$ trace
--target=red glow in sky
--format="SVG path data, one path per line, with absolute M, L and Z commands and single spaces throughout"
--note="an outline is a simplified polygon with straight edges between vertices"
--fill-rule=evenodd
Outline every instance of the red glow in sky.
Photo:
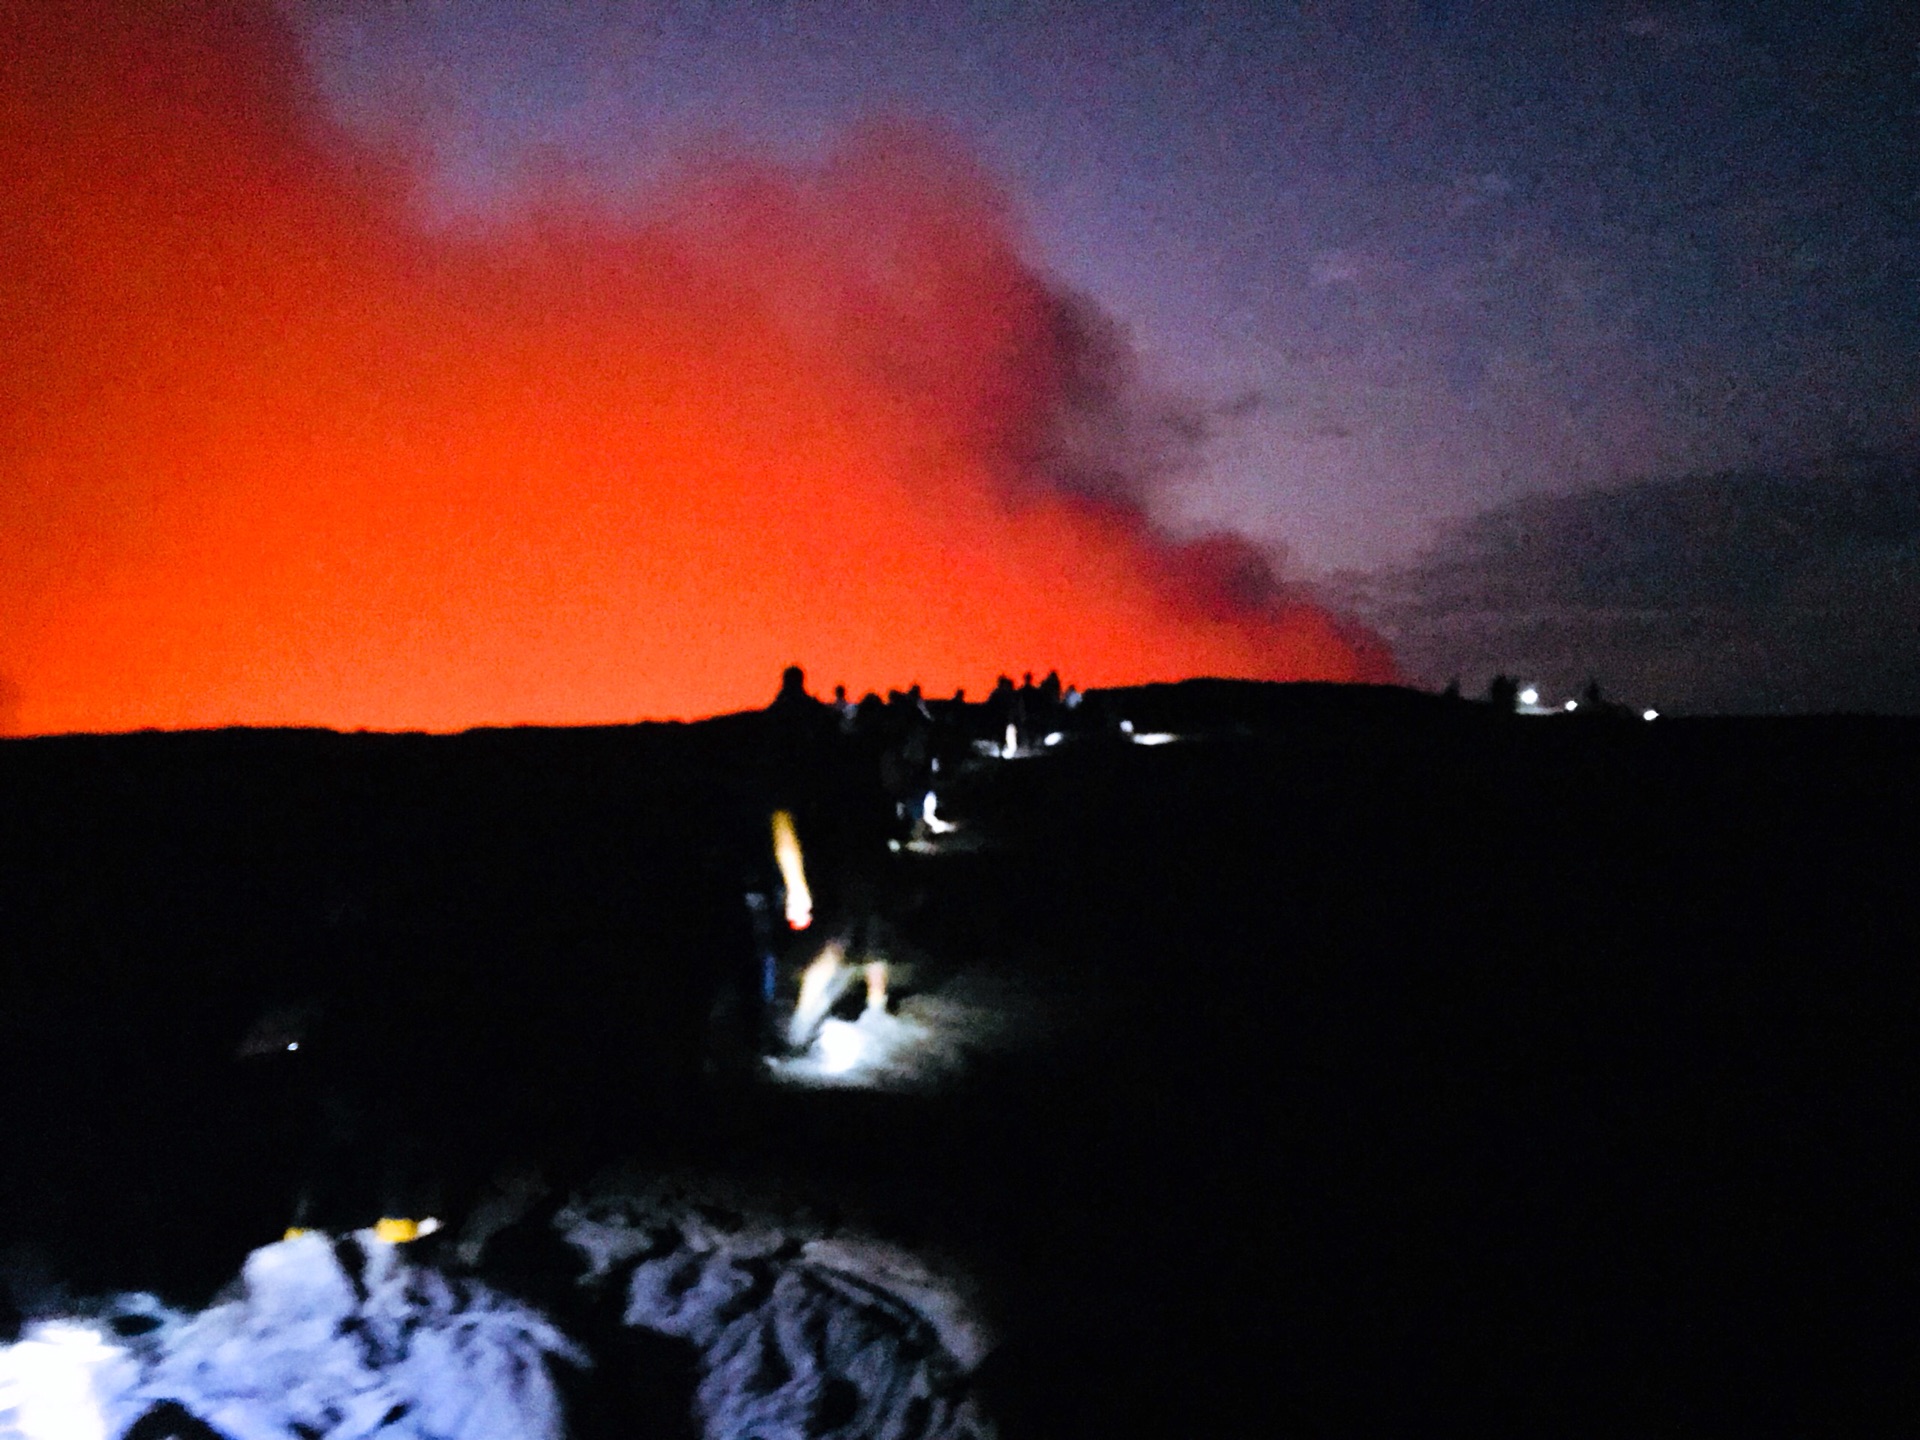
M 271 12 L 221 6 L 131 6 L 112 24 L 101 5 L 29 4 L 0 15 L 0 726 L 22 733 L 249 723 L 447 729 L 482 723 L 577 723 L 702 714 L 765 704 L 789 661 L 823 684 L 985 689 L 999 672 L 1055 668 L 1084 686 L 1212 674 L 1380 680 L 1391 668 L 1375 644 L 1319 611 L 1238 583 L 1213 552 L 1169 549 L 1128 505 L 1093 506 L 1022 475 L 1068 385 L 1055 296 L 1025 263 L 993 186 L 941 143 L 898 130 L 856 135 L 820 173 L 798 176 L 732 158 L 692 167 L 637 220 L 559 198 L 486 235 L 425 235 L 407 220 L 405 177 L 328 132 Z

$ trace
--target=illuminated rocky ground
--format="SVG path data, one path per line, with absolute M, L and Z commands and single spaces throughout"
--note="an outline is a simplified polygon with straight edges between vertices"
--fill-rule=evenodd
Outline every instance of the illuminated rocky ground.
M 942 732 L 937 813 L 960 829 L 895 828 L 882 744 L 751 715 L 683 727 L 405 737 L 266 732 L 11 741 L 0 747 L 0 1062 L 11 1140 L 0 1235 L 14 1333 L 126 1348 L 141 1395 L 163 1398 L 162 1342 L 246 1321 L 253 1292 L 221 1288 L 291 1255 L 319 1314 L 368 1304 L 319 1239 L 273 1244 L 295 1218 L 339 1237 L 387 1212 L 444 1217 L 440 1233 L 390 1252 L 426 1276 L 406 1304 L 448 1314 L 436 1285 L 494 1298 L 499 1354 L 528 1357 L 517 1425 L 540 1434 L 543 1379 L 570 1434 L 812 1434 L 1419 1433 L 1468 1418 L 1643 1431 L 1862 1424 L 1894 1400 L 1901 1168 L 1914 1101 L 1920 734 L 1911 722 L 1519 719 L 1401 691 L 1192 685 L 1095 697 L 1058 745 L 1036 725 L 1007 760 L 989 725 Z M 854 986 L 808 1048 L 763 1065 L 750 1010 L 761 971 L 746 895 L 769 887 L 767 813 L 791 806 L 819 886 L 819 929 L 776 938 L 779 1004 L 834 925 L 894 961 L 886 1011 L 865 1013 Z M 377 1433 L 327 1418 L 333 1398 L 281 1435 Z M 175 1382 L 180 1410 L 251 1440 L 237 1410 L 219 1420 Z M 416 1396 L 394 1435 L 437 1412 Z

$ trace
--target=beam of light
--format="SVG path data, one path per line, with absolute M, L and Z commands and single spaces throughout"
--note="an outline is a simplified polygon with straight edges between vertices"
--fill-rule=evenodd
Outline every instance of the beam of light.
M 937 801 L 935 792 L 929 790 L 924 797 L 922 807 L 922 819 L 929 832 L 936 834 L 950 833 L 958 828 L 954 823 L 946 821 L 937 814 Z
M 1005 728 L 1002 757 L 1008 759 L 1015 758 L 1018 750 L 1018 739 L 1016 724 L 1010 723 Z
M 785 918 L 790 928 L 796 931 L 807 929 L 812 921 L 812 901 L 806 878 L 800 844 L 791 814 L 786 809 L 773 812 L 771 823 L 774 852 L 785 890 Z
M 132 1369 L 125 1350 L 110 1344 L 99 1332 L 84 1324 L 62 1321 L 37 1325 L 18 1343 L 0 1348 L 0 1434 L 22 1440 L 106 1440 L 109 1434 L 102 1398 L 120 1388 L 113 1378 Z
M 829 942 L 819 953 L 803 973 L 797 1001 L 788 1028 L 788 1043 L 795 1048 L 807 1045 L 839 993 L 845 959 L 844 950 L 838 942 Z
M 849 1021 L 825 1013 L 810 1042 L 766 1061 L 771 1078 L 783 1084 L 913 1090 L 942 1086 L 964 1075 L 979 1055 L 1040 1042 L 1062 1012 L 1060 998 L 1034 988 L 1029 980 L 976 974 L 953 977 L 942 985 L 875 1003 L 874 994 L 856 1019 Z

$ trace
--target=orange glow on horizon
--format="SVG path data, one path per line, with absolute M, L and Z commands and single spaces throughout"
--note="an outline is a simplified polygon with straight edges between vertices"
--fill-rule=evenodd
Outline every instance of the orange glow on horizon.
M 11 7 L 0 40 L 0 531 L 0 733 L 273 723 L 428 729 L 696 716 L 764 705 L 788 662 L 831 685 L 986 690 L 997 673 L 1057 668 L 1084 687 L 1208 675 L 1385 680 L 1392 667 L 1369 637 L 1304 604 L 1225 608 L 1189 594 L 1139 516 L 1024 484 L 1017 472 L 1063 386 L 1050 290 L 1026 265 L 994 189 L 949 147 L 897 129 L 857 135 L 816 175 L 728 160 L 693 166 L 636 217 L 553 199 L 491 233 L 426 237 L 408 222 L 404 175 L 319 127 L 291 43 L 266 6 L 128 6 L 119 25 L 102 23 L 100 5 Z

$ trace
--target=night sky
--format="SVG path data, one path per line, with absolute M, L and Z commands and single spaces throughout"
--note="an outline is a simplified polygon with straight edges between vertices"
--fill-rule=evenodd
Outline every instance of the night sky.
M 1920 29 L 1900 5 L 1520 4 L 515 5 L 476 3 L 314 5 L 305 48 L 337 113 L 368 135 L 407 125 L 426 142 L 424 212 L 440 222 L 483 221 L 537 170 L 559 157 L 618 204 L 685 147 L 724 140 L 805 164 L 873 112 L 926 118 L 951 129 L 1010 190 L 1033 260 L 1121 320 L 1157 375 L 1230 418 L 1165 513 L 1193 525 L 1230 524 L 1319 568 L 1397 560 L 1426 538 L 1430 522 L 1524 494 L 1816 457 L 1920 434 Z
M 1883 573 L 1920 540 L 1901 460 L 1920 448 L 1920 27 L 1902 5 L 1391 4 L 1023 5 L 440 4 L 203 5 L 105 26 L 55 4 L 6 11 L 6 321 L 22 341 L 0 365 L 0 569 L 0 723 L 20 730 L 275 721 L 381 726 L 626 719 L 762 703 L 780 662 L 804 660 L 817 683 L 987 685 L 997 671 L 1057 665 L 1087 684 L 1218 673 L 1423 681 L 1526 664 L 1567 685 L 1595 667 L 1666 705 L 1820 709 L 1830 676 L 1773 685 L 1778 656 L 1706 686 L 1666 639 L 1661 666 L 1569 633 L 1558 646 L 1408 621 L 1433 609 L 1419 579 L 1449 565 L 1451 605 L 1475 517 L 1701 477 L 1700 505 L 1726 505 L 1718 473 L 1845 487 L 1872 456 L 1895 513 L 1863 550 L 1839 502 L 1842 564 L 1814 558 L 1834 614 L 1869 603 L 1897 645 L 1920 616 L 1920 576 Z M 1642 609 L 1702 604 L 1665 548 L 1643 545 Z M 1850 704 L 1914 709 L 1920 696 L 1868 684 Z M 1766 651 L 1769 615 L 1746 614 L 1743 634 Z M 1639 525 L 1631 503 L 1580 512 Z

